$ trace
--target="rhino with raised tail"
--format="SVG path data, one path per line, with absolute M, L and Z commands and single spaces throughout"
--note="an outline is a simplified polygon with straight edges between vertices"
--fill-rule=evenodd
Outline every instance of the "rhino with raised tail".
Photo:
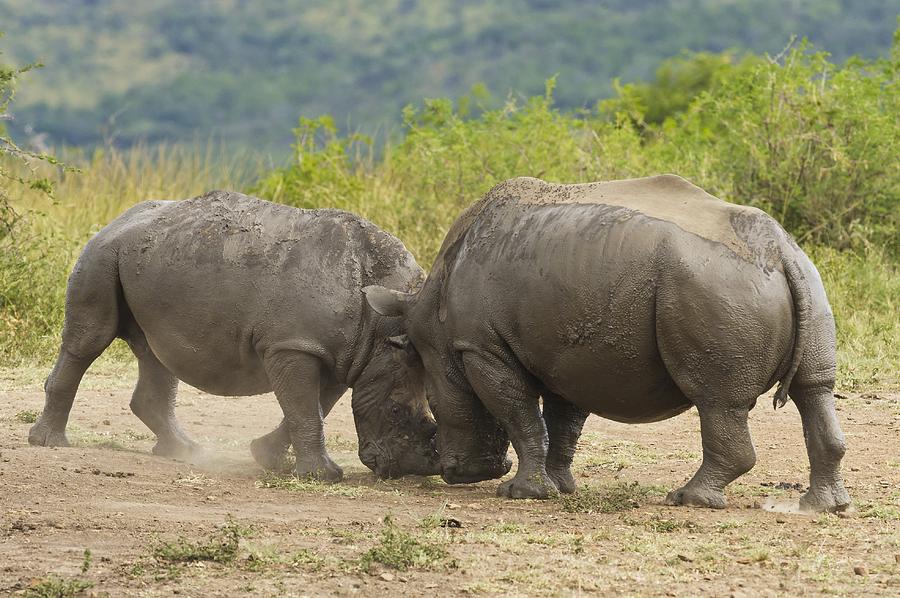
M 517 178 L 498 185 L 457 219 L 447 236 L 424 287 L 414 295 L 378 287 L 364 288 L 371 306 L 382 314 L 404 317 L 410 342 L 424 361 L 429 399 L 438 424 L 438 445 L 444 479 L 451 484 L 500 477 L 510 468 L 505 456 L 509 437 L 520 461 L 515 476 L 499 486 L 498 494 L 515 498 L 543 498 L 576 488 L 570 467 L 581 428 L 589 413 L 628 423 L 659 421 L 696 406 L 700 417 L 703 452 L 702 465 L 690 481 L 667 496 L 667 503 L 724 507 L 724 487 L 754 466 L 756 457 L 746 420 L 758 397 L 779 382 L 774 402 L 780 407 L 790 395 L 800 412 L 811 468 L 809 491 L 800 500 L 806 510 L 842 510 L 850 503 L 838 468 L 846 447 L 834 407 L 835 327 L 818 271 L 785 231 L 761 210 L 723 202 L 676 175 L 577 185 L 551 184 L 532 178 Z
M 425 400 L 421 362 L 397 340 L 404 332 L 402 319 L 379 315 L 367 306 L 360 288 L 374 284 L 409 292 L 420 284 L 425 275 L 400 241 L 362 218 L 339 210 L 303 210 L 218 190 L 187 201 L 146 201 L 123 213 L 88 242 L 70 275 L 66 298 L 66 314 L 59 357 L 45 385 L 47 404 L 28 436 L 32 445 L 67 446 L 65 429 L 77 387 L 86 369 L 117 336 L 127 341 L 138 360 L 139 373 L 131 404 L 132 411 L 157 435 L 156 454 L 185 457 L 198 448 L 175 420 L 174 409 L 178 379 L 217 395 L 252 395 L 274 391 L 285 416 L 280 426 L 250 445 L 255 459 L 268 468 L 277 467 L 290 444 L 296 453 L 296 474 L 328 481 L 340 480 L 342 472 L 326 453 L 322 420 L 349 386 L 353 389 L 352 403 L 362 461 L 382 477 L 440 472 L 434 445 L 435 426 Z

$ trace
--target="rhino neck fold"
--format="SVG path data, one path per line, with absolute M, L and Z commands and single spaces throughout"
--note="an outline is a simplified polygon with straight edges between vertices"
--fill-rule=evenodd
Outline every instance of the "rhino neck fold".
M 357 328 L 355 336 L 348 344 L 348 349 L 336 367 L 336 373 L 338 378 L 349 387 L 353 388 L 363 373 L 370 359 L 373 350 L 375 333 L 377 326 L 375 319 L 379 317 L 372 310 L 365 306 L 363 316 Z

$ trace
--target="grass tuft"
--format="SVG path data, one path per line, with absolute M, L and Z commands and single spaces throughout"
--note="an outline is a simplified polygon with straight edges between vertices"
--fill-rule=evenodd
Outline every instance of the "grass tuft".
M 310 549 L 301 549 L 293 554 L 289 559 L 290 564 L 294 567 L 312 571 L 319 571 L 324 567 L 326 560 L 316 552 Z
M 257 480 L 255 484 L 257 488 L 285 490 L 292 492 L 320 493 L 326 496 L 338 496 L 356 498 L 363 496 L 365 492 L 364 488 L 343 485 L 322 483 L 311 479 L 302 479 L 295 476 L 281 476 L 273 472 L 267 471 L 261 479 Z
M 237 556 L 241 537 L 246 537 L 249 533 L 248 529 L 230 519 L 216 534 L 203 541 L 195 542 L 183 537 L 171 542 L 162 542 L 152 549 L 152 556 L 159 561 L 167 564 L 198 562 L 212 562 L 224 564 L 232 563 Z
M 900 520 L 900 508 L 890 505 L 883 505 L 869 504 L 859 511 L 859 516 L 862 518 L 869 518 L 880 519 L 886 521 L 895 521 Z
M 83 429 L 73 425 L 68 428 L 67 433 L 73 446 L 83 448 L 102 448 L 114 450 L 128 450 L 128 447 L 116 439 L 112 434 L 104 433 L 99 433 Z
M 14 417 L 17 422 L 28 424 L 32 424 L 36 422 L 40 415 L 40 412 L 33 410 L 23 410 L 16 413 Z
M 402 530 L 397 526 L 392 517 L 388 514 L 383 520 L 383 527 L 379 544 L 369 550 L 360 557 L 359 562 L 362 569 L 368 571 L 376 563 L 398 570 L 406 570 L 411 568 L 428 569 L 436 568 L 446 562 L 449 557 L 448 552 L 441 546 L 416 537 L 409 533 Z M 456 562 L 450 561 L 449 565 L 454 566 Z
M 563 510 L 574 513 L 612 513 L 626 511 L 640 507 L 648 497 L 663 493 L 659 488 L 651 486 L 644 486 L 635 481 L 628 483 L 619 483 L 612 486 L 599 488 L 595 487 L 581 487 L 575 493 L 560 496 Z
M 689 530 L 696 531 L 700 529 L 700 526 L 693 522 L 688 520 L 672 519 L 659 517 L 655 515 L 648 520 L 642 522 L 643 526 L 649 531 L 657 533 L 670 533 L 681 530 Z
M 78 579 L 67 579 L 51 575 L 46 578 L 35 580 L 25 589 L 24 596 L 27 598 L 68 598 L 78 596 L 94 586 L 94 583 Z

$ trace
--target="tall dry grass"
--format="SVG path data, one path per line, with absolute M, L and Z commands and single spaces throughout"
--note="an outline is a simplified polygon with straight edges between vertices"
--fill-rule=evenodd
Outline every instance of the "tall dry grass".
M 180 199 L 192 197 L 212 189 L 243 189 L 249 186 L 264 166 L 262 159 L 227 153 L 220 148 L 210 145 L 202 149 L 164 146 L 98 151 L 89 156 L 73 153 L 61 156 L 65 162 L 78 168 L 79 172 L 63 172 L 44 164 L 36 164 L 37 175 L 49 177 L 56 185 L 53 199 L 40 191 L 15 185 L 9 190 L 10 200 L 19 217 L 11 234 L 0 240 L 0 365 L 11 366 L 48 362 L 56 354 L 64 313 L 65 288 L 68 275 L 85 242 L 110 221 L 134 204 L 151 199 Z M 112 355 L 120 357 L 128 352 L 118 344 Z M 22 168 L 20 163 L 7 158 L 11 169 Z

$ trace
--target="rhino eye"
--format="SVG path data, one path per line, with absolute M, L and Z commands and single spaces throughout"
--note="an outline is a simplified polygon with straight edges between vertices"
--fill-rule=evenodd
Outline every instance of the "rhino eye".
M 391 405 L 390 412 L 390 419 L 395 422 L 397 422 L 403 419 L 403 410 L 401 406 L 396 403 Z

